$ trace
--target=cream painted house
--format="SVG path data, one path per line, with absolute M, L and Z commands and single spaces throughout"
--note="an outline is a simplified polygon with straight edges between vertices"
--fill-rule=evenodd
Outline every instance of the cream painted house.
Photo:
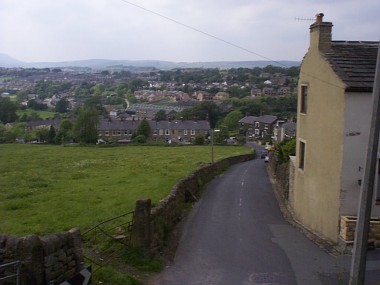
M 372 108 L 372 93 L 378 46 L 379 42 L 360 42 L 332 41 L 332 22 L 323 22 L 323 14 L 318 14 L 316 22 L 310 26 L 310 47 L 301 64 L 298 92 L 297 133 L 297 143 L 294 186 L 290 195 L 295 198 L 289 202 L 296 219 L 315 233 L 334 242 L 339 242 L 340 218 L 345 215 L 356 216 L 358 207 L 360 184 L 362 178 L 369 135 L 370 119 Z M 380 197 L 377 192 L 373 201 L 372 216 L 380 216 L 380 205 L 376 205 L 376 198 Z

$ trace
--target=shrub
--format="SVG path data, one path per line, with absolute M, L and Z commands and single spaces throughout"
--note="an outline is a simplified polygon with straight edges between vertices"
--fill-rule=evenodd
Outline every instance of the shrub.
M 146 137 L 143 135 L 139 135 L 137 136 L 132 140 L 135 142 L 140 144 L 145 143 L 146 143 Z
M 205 143 L 205 139 L 203 135 L 197 135 L 195 138 L 194 144 L 195 143 L 197 145 L 203 145 Z
M 279 163 L 285 163 L 289 161 L 289 156 L 293 156 L 295 155 L 296 147 L 296 141 L 295 139 L 291 139 L 291 140 L 284 141 L 279 144 L 277 152 L 278 154 Z

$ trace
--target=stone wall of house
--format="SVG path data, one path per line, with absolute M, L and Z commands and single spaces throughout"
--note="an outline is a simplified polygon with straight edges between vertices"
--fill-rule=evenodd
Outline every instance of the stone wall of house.
M 81 238 L 79 229 L 73 229 L 66 232 L 58 233 L 42 237 L 35 235 L 30 235 L 23 237 L 18 237 L 4 234 L 0 234 L 0 264 L 3 264 L 15 261 L 20 261 L 20 285 L 48 285 L 59 284 L 72 277 L 84 268 Z M 7 276 L 12 272 L 14 272 L 13 268 L 8 267 L 0 269 L 0 277 Z M 0 284 L 16 284 L 14 280 L 10 279 L 11 283 L 6 282 Z
M 186 209 L 190 203 L 198 200 L 201 195 L 205 185 L 213 179 L 217 175 L 223 172 L 230 166 L 234 164 L 254 159 L 256 154 L 247 154 L 223 159 L 212 164 L 207 164 L 191 174 L 176 183 L 167 197 L 161 200 L 159 204 L 152 208 L 148 215 L 144 214 L 150 206 L 150 199 L 136 201 L 134 230 L 132 234 L 132 245 L 143 247 L 153 254 L 159 252 L 165 245 L 169 234 L 183 217 Z M 147 223 L 149 223 L 150 227 L 146 227 Z

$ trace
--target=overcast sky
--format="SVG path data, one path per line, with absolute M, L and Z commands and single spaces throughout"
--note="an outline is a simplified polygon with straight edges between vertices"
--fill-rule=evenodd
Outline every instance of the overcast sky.
M 333 22 L 333 40 L 367 40 L 378 41 L 380 37 L 380 0 L 321 0 L 317 1 L 305 0 L 4 0 L 0 0 L 0 52 L 25 62 L 60 61 L 87 59 L 162 60 L 180 62 L 213 61 L 292 60 L 300 61 L 306 52 L 309 44 L 309 27 L 314 21 L 301 21 L 294 18 L 315 18 L 315 14 L 321 12 L 325 14 L 324 21 Z

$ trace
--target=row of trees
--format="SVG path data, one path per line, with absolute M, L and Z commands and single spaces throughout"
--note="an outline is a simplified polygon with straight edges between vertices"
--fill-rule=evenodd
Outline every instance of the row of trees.
M 165 82 L 170 82 L 174 81 L 182 84 L 186 84 L 191 82 L 200 84 L 203 83 L 222 82 L 226 81 L 230 83 L 239 83 L 243 85 L 248 82 L 253 83 L 261 83 L 260 75 L 263 73 L 273 74 L 278 73 L 292 77 L 297 77 L 299 73 L 299 67 L 296 66 L 288 68 L 269 65 L 269 66 L 262 68 L 258 67 L 252 68 L 233 68 L 226 70 L 221 70 L 216 68 L 212 69 L 195 68 L 193 69 L 175 69 L 167 71 L 159 71 L 160 81 Z
M 26 122 L 14 123 L 12 127 L 8 127 L 4 124 L 0 122 L 0 143 L 9 143 L 17 141 L 26 142 L 35 141 L 56 144 L 64 144 L 72 142 L 78 142 L 88 144 L 96 143 L 97 139 L 98 115 L 98 111 L 95 108 L 87 107 L 79 110 L 76 120 L 64 119 L 61 123 L 57 131 L 52 125 L 50 128 L 40 128 L 30 131 Z
M 237 130 L 239 126 L 238 121 L 245 116 L 249 115 L 254 116 L 259 116 L 263 114 L 271 114 L 275 115 L 281 119 L 288 119 L 294 117 L 297 111 L 297 96 L 288 96 L 279 98 L 267 97 L 252 99 L 232 99 L 224 101 L 223 104 L 218 105 L 210 101 L 206 101 L 194 107 L 186 109 L 176 115 L 177 119 L 198 120 L 207 120 L 211 123 L 211 128 L 220 127 L 224 125 L 229 131 Z

